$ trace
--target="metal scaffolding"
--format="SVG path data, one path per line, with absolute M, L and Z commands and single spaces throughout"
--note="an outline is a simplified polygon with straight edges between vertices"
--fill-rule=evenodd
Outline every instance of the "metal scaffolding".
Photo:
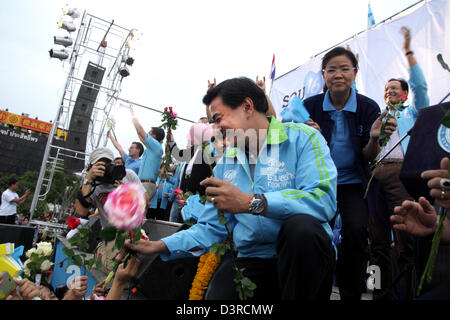
M 105 132 L 111 110 L 119 97 L 123 76 L 119 73 L 125 64 L 122 58 L 130 54 L 130 43 L 135 36 L 136 29 L 127 29 L 115 24 L 114 20 L 108 21 L 84 12 L 79 23 L 77 35 L 72 47 L 72 51 L 68 60 L 68 73 L 64 89 L 51 130 L 49 134 L 35 191 L 30 210 L 30 223 L 36 225 L 40 228 L 49 228 L 49 223 L 43 223 L 38 220 L 33 220 L 33 216 L 39 201 L 44 201 L 50 189 L 55 172 L 64 170 L 64 159 L 72 158 L 87 162 L 88 156 L 92 150 L 106 144 L 107 138 Z M 89 123 L 85 150 L 81 151 L 68 148 L 56 134 L 57 129 L 62 129 L 70 135 L 69 126 L 78 93 L 82 86 L 91 87 L 98 91 Z M 105 69 L 104 76 L 100 84 L 92 83 L 82 77 L 89 63 L 93 63 Z M 83 176 L 86 169 L 76 173 Z M 56 229 L 63 226 L 54 224 Z

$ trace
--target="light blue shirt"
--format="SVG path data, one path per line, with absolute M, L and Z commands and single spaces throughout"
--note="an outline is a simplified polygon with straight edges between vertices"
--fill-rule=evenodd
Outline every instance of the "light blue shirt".
M 125 164 L 125 168 L 133 170 L 136 174 L 139 174 L 139 169 L 141 164 L 141 160 L 140 158 L 136 159 L 132 159 L 129 155 L 125 154 L 124 153 L 123 160 Z
M 142 157 L 138 175 L 140 179 L 147 179 L 156 180 L 158 176 L 161 160 L 163 153 L 162 145 L 157 140 L 152 137 L 147 133 L 144 143 L 145 142 L 146 149 L 144 152 Z
M 330 117 L 334 121 L 334 125 L 330 143 L 330 153 L 338 171 L 338 184 L 344 184 L 361 183 L 362 181 L 355 165 L 355 154 L 350 136 L 348 123 L 344 111 L 352 112 L 355 113 L 357 108 L 356 93 L 352 87 L 350 94 L 350 96 L 344 108 L 340 110 L 336 110 L 332 104 L 329 94 L 329 90 L 326 92 L 323 103 L 323 110 L 330 113 Z
M 248 161 L 244 151 L 237 148 L 229 148 L 214 169 L 214 174 L 217 178 L 233 184 L 245 193 L 264 194 L 267 201 L 266 216 L 257 216 L 250 214 L 232 214 L 224 212 L 229 229 L 233 232 L 233 239 L 237 248 L 239 258 L 244 257 L 277 258 L 276 241 L 283 222 L 291 216 L 298 214 L 308 214 L 317 219 L 332 240 L 333 234 L 328 222 L 334 217 L 336 210 L 336 168 L 331 158 L 326 141 L 318 131 L 304 124 L 282 123 L 272 116 L 266 141 L 258 156 L 254 177 L 250 175 Z M 161 239 L 166 245 L 170 253 L 162 253 L 160 257 L 164 260 L 200 255 L 208 251 L 209 247 L 215 243 L 221 243 L 227 238 L 227 230 L 220 222 L 216 209 L 211 202 L 206 202 L 204 209 L 199 215 L 198 222 L 187 230 L 177 232 L 168 237 Z

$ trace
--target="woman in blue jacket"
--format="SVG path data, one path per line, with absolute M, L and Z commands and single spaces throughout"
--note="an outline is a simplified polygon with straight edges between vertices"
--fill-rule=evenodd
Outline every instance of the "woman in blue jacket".
M 326 92 L 306 99 L 304 104 L 311 116 L 311 120 L 305 123 L 321 131 L 330 149 L 331 156 L 338 170 L 338 178 L 337 197 L 338 209 L 342 219 L 342 240 L 338 253 L 336 273 L 341 299 L 360 300 L 362 294 L 365 290 L 366 269 L 368 258 L 368 208 L 364 196 L 364 191 L 369 179 L 369 162 L 373 160 L 379 152 L 379 136 L 383 118 L 386 112 L 380 116 L 380 109 L 377 103 L 371 99 L 358 93 L 352 88 L 358 69 L 357 59 L 352 52 L 342 47 L 336 47 L 324 55 L 322 62 L 322 72 L 326 87 Z M 395 119 L 388 124 L 387 131 L 392 132 L 396 126 Z

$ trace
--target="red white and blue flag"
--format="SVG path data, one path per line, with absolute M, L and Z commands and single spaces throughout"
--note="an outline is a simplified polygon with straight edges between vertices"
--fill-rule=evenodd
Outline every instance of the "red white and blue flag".
M 275 54 L 273 54 L 272 64 L 271 69 L 270 78 L 272 81 L 275 77 L 276 68 L 275 67 Z

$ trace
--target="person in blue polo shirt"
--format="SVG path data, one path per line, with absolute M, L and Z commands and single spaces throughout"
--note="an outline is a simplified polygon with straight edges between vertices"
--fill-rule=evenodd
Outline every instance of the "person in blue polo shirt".
M 330 148 L 331 156 L 337 168 L 338 174 L 337 185 L 337 203 L 342 222 L 341 234 L 342 238 L 339 248 L 336 274 L 341 300 L 360 300 L 362 294 L 366 289 L 365 284 L 367 263 L 369 259 L 368 250 L 368 226 L 369 212 L 367 203 L 364 198 L 364 191 L 369 179 L 369 162 L 373 160 L 380 151 L 379 142 L 380 131 L 383 117 L 388 113 L 384 112 L 380 117 L 380 109 L 377 103 L 373 100 L 356 92 L 352 86 L 358 71 L 358 61 L 352 52 L 342 47 L 337 47 L 326 53 L 322 60 L 322 73 L 325 81 L 326 89 L 324 93 L 305 99 L 304 104 L 311 117 L 307 124 L 319 130 L 325 138 Z M 387 132 L 392 133 L 395 129 L 396 123 L 393 119 L 387 126 Z
M 151 201 L 156 191 L 156 181 L 158 177 L 163 152 L 162 143 L 165 137 L 165 133 L 164 130 L 158 127 L 152 127 L 148 133 L 145 131 L 134 113 L 134 110 L 130 107 L 133 125 L 134 125 L 140 140 L 146 147 L 142 157 L 138 175 Z
M 129 152 L 127 155 L 122 147 L 114 137 L 110 130 L 107 135 L 116 149 L 119 153 L 123 160 L 125 165 L 125 168 L 133 170 L 137 174 L 139 174 L 139 170 L 141 161 L 141 157 L 144 152 L 144 146 L 139 142 L 133 142 L 129 148 Z
M 268 104 L 264 92 L 249 78 L 235 78 L 224 81 L 208 91 L 202 102 L 209 107 L 214 125 L 230 143 L 224 155 L 214 167 L 214 176 L 200 182 L 206 189 L 207 202 L 196 224 L 189 228 L 157 241 L 140 241 L 135 244 L 126 241 L 125 246 L 130 250 L 144 254 L 161 253 L 161 259 L 172 259 L 205 254 L 214 243 L 222 243 L 227 237 L 227 230 L 220 222 L 217 210 L 223 211 L 238 252 L 236 262 L 239 269 L 245 268 L 243 274 L 257 285 L 253 299 L 318 300 L 329 300 L 332 286 L 332 276 L 335 263 L 335 253 L 332 242 L 332 232 L 329 223 L 336 211 L 336 186 L 337 172 L 325 140 L 318 131 L 304 124 L 282 123 L 273 117 L 267 117 Z M 232 264 L 224 259 L 210 283 L 209 299 L 238 299 Z

